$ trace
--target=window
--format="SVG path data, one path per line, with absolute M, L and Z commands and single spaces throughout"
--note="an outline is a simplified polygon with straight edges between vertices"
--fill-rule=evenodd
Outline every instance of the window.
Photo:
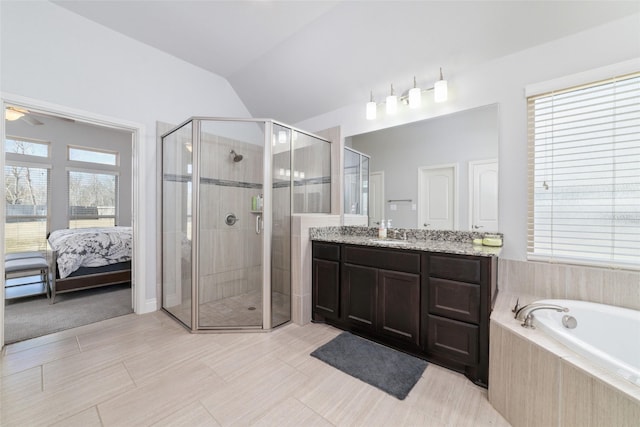
M 50 142 L 8 136 L 5 140 L 5 200 L 6 207 L 5 228 L 5 242 L 6 252 L 37 251 L 46 250 L 46 237 L 49 227 L 48 207 L 50 202 L 50 165 L 44 163 L 49 161 L 50 151 Z
M 575 263 L 640 268 L 640 72 L 574 88 L 528 97 L 529 180 L 528 258 L 541 260 L 562 260 Z
M 88 171 L 80 171 L 70 170 L 68 174 L 69 196 L 69 228 L 75 228 L 115 226 L 117 222 L 117 174 L 111 173 L 100 173 Z
M 40 157 L 49 157 L 49 143 L 15 138 L 8 137 L 5 141 L 5 153 L 10 153 Z
M 40 251 L 46 249 L 46 237 L 48 226 L 49 176 L 49 169 L 45 167 L 35 167 L 27 165 L 9 164 L 5 166 L 5 187 L 6 207 L 5 240 L 6 252 Z
M 116 166 L 118 162 L 118 153 L 92 149 L 88 149 L 70 146 L 68 148 L 68 156 L 69 160 L 108 165 Z

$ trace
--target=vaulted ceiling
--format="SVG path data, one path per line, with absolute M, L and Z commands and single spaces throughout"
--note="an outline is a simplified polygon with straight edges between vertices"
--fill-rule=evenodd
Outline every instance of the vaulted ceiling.
M 292 123 L 354 103 L 367 101 L 371 90 L 380 98 L 388 93 L 390 82 L 398 88 L 409 89 L 415 75 L 419 86 L 430 86 L 438 77 L 439 67 L 443 67 L 445 78 L 476 64 L 557 39 L 640 11 L 640 1 L 292 1 L 147 1 L 54 0 L 56 4 L 109 28 L 217 74 L 228 80 L 254 117 L 268 117 Z

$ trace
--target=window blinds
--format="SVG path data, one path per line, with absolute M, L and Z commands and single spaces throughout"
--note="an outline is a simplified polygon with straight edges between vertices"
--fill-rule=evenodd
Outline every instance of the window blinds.
M 48 167 L 42 167 L 13 163 L 5 166 L 5 193 L 6 203 L 5 240 L 6 252 L 42 251 L 46 249 L 46 239 L 48 228 L 48 205 L 50 198 L 50 176 Z
M 640 269 L 640 72 L 580 87 L 528 97 L 529 183 L 528 236 L 528 259 L 550 260 Z

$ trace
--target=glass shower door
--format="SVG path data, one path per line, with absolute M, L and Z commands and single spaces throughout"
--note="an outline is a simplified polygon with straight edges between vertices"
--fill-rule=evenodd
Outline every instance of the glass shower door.
M 259 328 L 263 327 L 263 205 L 264 197 L 263 182 L 265 131 L 263 122 L 236 120 L 203 120 L 196 121 L 200 125 L 199 139 L 200 149 L 196 154 L 199 174 L 197 235 L 198 259 L 198 300 L 197 309 L 198 329 Z
M 162 204 L 162 281 L 163 285 L 162 300 L 162 307 L 174 316 L 188 327 L 192 328 L 192 240 L 193 236 L 192 221 L 193 185 L 192 172 L 193 158 L 192 123 L 190 122 L 162 138 L 162 183 L 163 191 Z
M 291 226 L 292 178 L 299 176 L 299 171 L 293 170 L 291 160 L 292 156 L 291 149 L 294 134 L 290 128 L 275 124 L 273 126 L 272 145 L 271 210 L 272 215 L 271 248 L 271 327 L 276 327 L 291 320 Z

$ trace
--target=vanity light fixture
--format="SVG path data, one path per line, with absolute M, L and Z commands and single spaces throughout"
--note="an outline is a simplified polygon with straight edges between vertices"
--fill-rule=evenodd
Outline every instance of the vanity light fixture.
M 442 68 L 440 68 L 440 79 L 434 83 L 433 87 L 425 89 L 421 89 L 417 84 L 416 78 L 414 75 L 413 84 L 413 88 L 407 91 L 406 94 L 399 97 L 394 94 L 394 88 L 392 83 L 390 86 L 390 95 L 386 97 L 385 104 L 385 110 L 388 115 L 392 115 L 396 113 L 398 109 L 398 100 L 407 105 L 412 109 L 420 108 L 422 104 L 422 96 L 423 92 L 434 91 L 434 102 L 439 103 L 448 100 L 448 83 L 443 76 Z M 370 96 L 370 100 L 366 105 L 366 120 L 373 120 L 377 118 L 377 104 L 374 100 L 373 93 L 371 90 Z

